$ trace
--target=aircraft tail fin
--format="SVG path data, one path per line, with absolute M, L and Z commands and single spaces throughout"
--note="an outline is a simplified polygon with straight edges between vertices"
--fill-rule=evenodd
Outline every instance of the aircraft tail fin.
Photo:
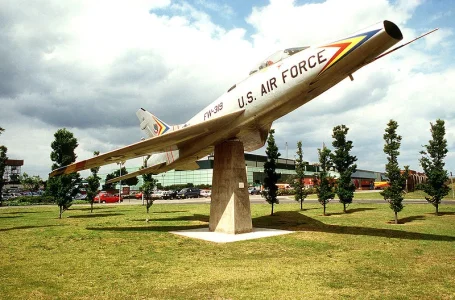
M 178 126 L 169 125 L 152 114 L 145 109 L 141 108 L 136 113 L 137 116 L 140 122 L 141 131 L 142 129 L 146 133 L 148 137 L 154 137 L 162 135 L 167 132 L 175 130 L 175 126 L 178 130 Z

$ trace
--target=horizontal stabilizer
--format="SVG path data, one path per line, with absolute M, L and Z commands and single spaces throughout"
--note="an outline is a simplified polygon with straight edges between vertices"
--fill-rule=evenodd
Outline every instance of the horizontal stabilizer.
M 176 168 L 176 170 L 185 171 L 196 170 L 200 168 L 200 166 L 195 162 L 191 162 L 193 163 L 186 164 Z

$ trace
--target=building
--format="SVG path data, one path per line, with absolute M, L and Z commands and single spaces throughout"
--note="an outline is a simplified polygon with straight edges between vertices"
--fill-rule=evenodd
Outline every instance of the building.
M 21 167 L 23 166 L 24 162 L 23 160 L 18 160 L 8 159 L 7 161 L 6 159 L 6 164 L 5 171 L 3 175 L 3 179 L 5 183 L 5 189 L 16 189 L 20 187 L 20 183 L 19 178 L 21 174 Z
M 173 170 L 153 176 L 162 186 L 183 185 L 190 183 L 196 186 L 199 185 L 212 185 L 214 158 L 213 156 L 208 156 L 207 158 L 197 161 L 200 168 L 196 170 L 185 171 Z M 245 160 L 248 185 L 260 187 L 264 179 L 264 164 L 267 160 L 266 156 L 247 153 L 244 154 Z M 295 168 L 295 160 L 280 158 L 277 162 L 277 167 L 276 172 L 281 174 L 280 182 L 286 182 L 291 176 L 296 175 Z M 308 186 L 312 186 L 313 182 L 312 181 L 315 174 L 319 172 L 319 167 L 316 165 L 307 165 L 306 168 L 305 184 Z M 137 190 L 142 184 L 142 179 L 139 175 L 139 182 L 137 186 L 130 188 L 133 190 Z M 128 173 L 136 171 L 140 168 L 138 167 L 134 167 L 132 168 L 127 168 Z M 102 178 L 100 183 L 103 184 L 107 173 L 98 175 Z M 332 176 L 336 177 L 339 175 L 335 172 L 330 172 Z
M 383 172 L 379 172 L 364 170 L 357 170 L 356 172 L 352 174 L 352 180 L 357 189 L 366 190 L 370 189 L 374 189 L 374 182 L 377 181 L 384 181 L 386 180 L 385 173 Z

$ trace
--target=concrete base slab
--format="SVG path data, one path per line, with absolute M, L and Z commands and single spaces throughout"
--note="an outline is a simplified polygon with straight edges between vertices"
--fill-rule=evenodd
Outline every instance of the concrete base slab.
M 171 233 L 192 238 L 200 239 L 217 243 L 225 243 L 255 239 L 274 236 L 282 235 L 286 234 L 293 233 L 293 231 L 280 230 L 275 229 L 261 228 L 253 228 L 251 232 L 239 234 L 230 234 L 218 232 L 209 231 L 209 228 L 201 228 L 199 229 L 195 229 L 176 231 L 171 231 Z

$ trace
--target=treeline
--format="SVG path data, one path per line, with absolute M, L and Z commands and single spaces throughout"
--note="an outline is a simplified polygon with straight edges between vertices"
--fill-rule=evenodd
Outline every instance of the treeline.
M 323 207 L 323 214 L 326 215 L 326 206 L 337 195 L 345 213 L 354 196 L 355 187 L 352 181 L 352 174 L 357 171 L 356 157 L 350 154 L 353 148 L 353 142 L 347 139 L 349 128 L 343 124 L 333 128 L 332 139 L 333 151 L 324 145 L 318 151 L 320 172 L 313 177 L 314 189 L 304 188 L 305 167 L 307 163 L 303 160 L 302 141 L 297 142 L 296 163 L 296 176 L 292 178 L 290 183 L 294 191 L 295 200 L 299 202 L 301 210 L 303 210 L 303 202 L 309 194 L 316 192 L 319 202 Z M 426 176 L 426 182 L 419 184 L 418 188 L 423 190 L 428 196 L 424 198 L 435 207 L 435 213 L 438 214 L 441 201 L 448 193 L 450 189 L 447 184 L 449 179 L 448 172 L 444 168 L 444 159 L 448 152 L 445 136 L 445 122 L 439 119 L 434 123 L 430 123 L 431 138 L 420 152 L 421 156 L 419 162 Z M 409 165 L 401 168 L 398 161 L 402 137 L 397 133 L 398 123 L 391 119 L 385 127 L 383 152 L 385 153 L 387 161 L 385 173 L 390 185 L 384 189 L 381 194 L 394 213 L 394 222 L 398 224 L 398 214 L 403 208 L 403 201 L 406 185 L 406 180 L 409 175 Z M 267 141 L 267 161 L 264 167 L 264 185 L 265 189 L 262 193 L 266 200 L 272 207 L 271 215 L 273 215 L 274 205 L 280 203 L 276 196 L 280 195 L 276 184 L 280 176 L 276 172 L 276 162 L 280 156 L 274 137 L 274 132 L 272 128 Z M 329 172 L 336 170 L 339 174 L 339 178 L 332 177 Z

